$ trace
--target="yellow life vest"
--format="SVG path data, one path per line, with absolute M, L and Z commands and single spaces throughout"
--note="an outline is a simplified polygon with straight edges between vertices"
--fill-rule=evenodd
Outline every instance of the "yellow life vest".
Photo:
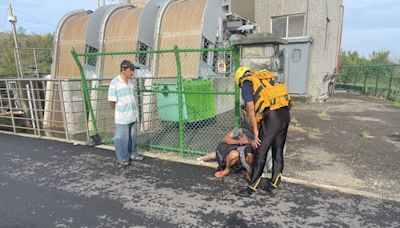
M 253 98 L 255 105 L 255 110 L 256 118 L 257 122 L 261 121 L 264 117 L 263 113 L 265 109 L 269 107 L 270 110 L 275 110 L 289 105 L 290 97 L 287 89 L 284 83 L 275 82 L 275 75 L 271 72 L 267 70 L 260 70 L 262 71 L 252 72 L 250 76 L 244 77 L 242 83 L 246 81 L 251 81 L 253 85 Z

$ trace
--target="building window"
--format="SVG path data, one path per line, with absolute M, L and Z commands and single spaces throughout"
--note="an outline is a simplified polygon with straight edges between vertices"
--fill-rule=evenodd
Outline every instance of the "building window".
M 283 38 L 304 36 L 304 33 L 305 15 L 303 14 L 299 15 L 293 15 L 277 17 L 272 18 L 272 33 L 278 36 Z

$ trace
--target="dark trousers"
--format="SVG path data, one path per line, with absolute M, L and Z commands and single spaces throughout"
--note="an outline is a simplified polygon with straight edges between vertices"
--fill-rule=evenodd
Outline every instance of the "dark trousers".
M 257 149 L 254 156 L 254 161 L 252 169 L 252 174 L 250 182 L 249 187 L 255 190 L 259 185 L 266 161 L 268 151 L 272 146 L 272 156 L 273 162 L 271 184 L 276 187 L 279 185 L 281 176 L 284 166 L 283 150 L 286 140 L 288 128 L 290 120 L 290 115 L 288 107 L 284 107 L 277 110 L 266 110 L 264 113 L 264 117 L 260 124 L 259 132 L 259 137 L 261 140 L 261 145 Z

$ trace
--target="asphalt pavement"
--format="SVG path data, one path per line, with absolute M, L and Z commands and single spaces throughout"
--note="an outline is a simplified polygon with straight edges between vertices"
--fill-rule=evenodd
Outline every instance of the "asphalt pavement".
M 113 151 L 61 142 L 4 134 L 0 134 L 0 227 L 311 227 L 400 227 L 400 202 L 342 193 L 321 188 L 316 188 L 282 181 L 280 193 L 275 197 L 271 197 L 260 190 L 253 198 L 241 198 L 233 194 L 247 185 L 242 175 L 234 174 L 222 179 L 214 178 L 212 169 L 193 165 L 147 157 L 144 161 L 134 162 L 128 167 L 120 167 L 115 163 Z
M 301 103 L 296 103 L 291 111 L 292 119 L 288 135 L 288 147 L 285 159 L 285 176 L 312 183 L 343 188 L 355 192 L 359 191 L 376 195 L 386 199 L 400 201 L 400 168 L 399 164 L 400 158 L 400 105 L 381 99 L 366 96 L 359 94 L 340 91 L 334 97 L 326 102 L 309 104 Z

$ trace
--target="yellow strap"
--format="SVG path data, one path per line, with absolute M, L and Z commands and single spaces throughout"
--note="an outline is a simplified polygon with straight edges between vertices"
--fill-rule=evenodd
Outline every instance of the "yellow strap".
M 253 185 L 255 186 L 249 185 L 248 187 L 253 190 L 256 191 L 257 191 L 257 188 L 261 180 L 261 177 L 259 177 L 255 184 Z
M 277 187 L 278 182 L 282 175 L 281 174 L 280 172 L 277 176 L 277 177 L 272 185 L 273 187 L 277 188 L 278 186 Z

